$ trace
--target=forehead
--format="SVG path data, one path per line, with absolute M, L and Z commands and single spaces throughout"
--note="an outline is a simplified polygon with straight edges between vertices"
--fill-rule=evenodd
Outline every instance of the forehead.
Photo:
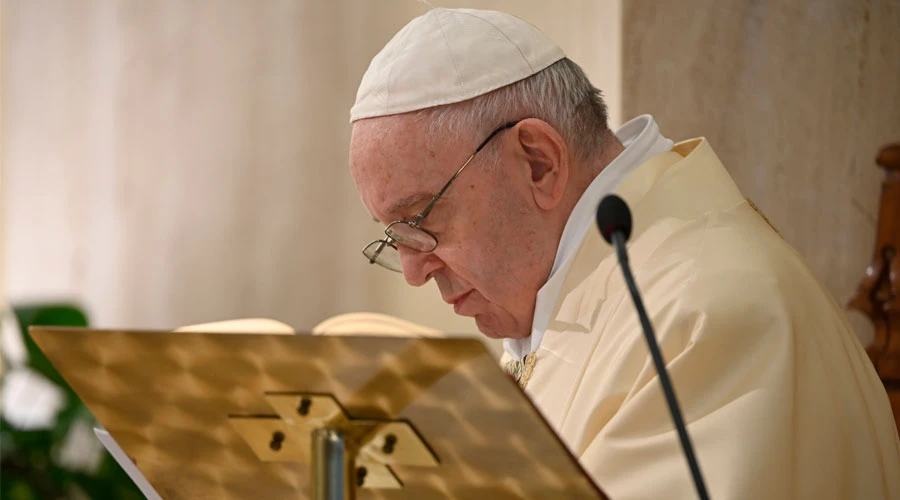
M 350 148 L 350 160 L 351 172 L 364 205 L 377 218 L 387 220 L 399 215 L 394 208 L 402 202 L 412 205 L 428 199 L 447 181 L 454 171 L 454 161 L 459 161 L 463 148 L 439 137 L 429 137 L 423 124 L 409 114 L 363 120 L 353 123 Z

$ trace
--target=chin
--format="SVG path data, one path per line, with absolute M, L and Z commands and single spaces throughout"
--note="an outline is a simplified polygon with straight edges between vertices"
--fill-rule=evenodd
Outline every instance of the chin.
M 476 325 L 480 332 L 485 336 L 492 339 L 519 338 L 527 337 L 530 333 L 530 329 L 526 330 L 521 328 L 517 328 L 511 324 L 504 325 L 493 315 L 484 314 L 475 316 Z

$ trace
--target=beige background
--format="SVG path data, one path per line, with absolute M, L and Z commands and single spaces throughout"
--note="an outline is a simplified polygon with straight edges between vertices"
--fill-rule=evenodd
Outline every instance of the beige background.
M 427 7 L 413 0 L 345 1 L 166 0 L 139 2 L 104 0 L 2 0 L 3 239 L 3 286 L 10 300 L 74 298 L 85 304 L 97 326 L 167 328 L 183 324 L 249 316 L 276 317 L 302 330 L 333 314 L 360 310 L 386 312 L 449 331 L 475 332 L 472 321 L 455 317 L 431 286 L 412 290 L 397 276 L 365 264 L 359 248 L 380 233 L 360 205 L 347 169 L 348 111 L 368 61 L 398 28 Z M 666 134 L 675 139 L 706 135 L 743 190 L 762 208 L 842 303 L 851 294 L 871 254 L 879 176 L 871 161 L 878 146 L 900 138 L 900 8 L 895 0 L 710 1 L 508 1 L 434 1 L 437 5 L 494 8 L 517 14 L 547 32 L 585 69 L 610 101 L 614 126 L 640 113 L 654 113 Z
M 889 142 L 900 141 L 900 2 L 893 0 L 799 0 L 790 2 L 750 0 L 686 0 L 670 3 L 647 0 L 623 3 L 624 118 L 646 112 L 653 112 L 666 134 L 679 139 L 705 135 L 746 195 L 753 200 L 792 245 L 806 257 L 810 266 L 842 305 L 851 297 L 872 255 L 881 172 L 873 162 L 878 149 Z M 853 321 L 864 337 L 872 334 L 865 322 Z
M 255 316 L 273 317 L 304 330 L 334 314 L 352 311 L 382 311 L 448 331 L 476 332 L 472 320 L 455 317 L 432 286 L 412 290 L 398 276 L 365 263 L 360 248 L 381 233 L 360 204 L 347 169 L 348 113 L 367 62 L 400 27 L 427 8 L 415 0 L 345 1 L 225 1 L 3 0 L 2 22 L 4 214 L 4 287 L 13 301 L 53 298 L 76 299 L 86 305 L 96 326 L 162 328 L 229 318 Z M 510 11 L 546 30 L 607 92 L 617 121 L 621 75 L 618 1 L 567 1 L 565 10 L 544 1 L 433 2 L 445 6 L 473 5 Z

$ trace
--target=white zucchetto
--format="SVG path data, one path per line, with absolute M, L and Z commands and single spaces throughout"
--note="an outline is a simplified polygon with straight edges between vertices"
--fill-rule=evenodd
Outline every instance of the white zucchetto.
M 414 19 L 398 32 L 372 60 L 359 86 L 356 101 L 350 112 L 352 122 L 359 119 L 403 113 L 467 100 L 531 76 L 567 56 L 554 42 L 532 25 L 514 16 L 500 12 L 479 10 L 434 8 Z

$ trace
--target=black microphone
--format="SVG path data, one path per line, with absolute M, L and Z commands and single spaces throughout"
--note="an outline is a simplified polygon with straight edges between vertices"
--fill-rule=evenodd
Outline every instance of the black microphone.
M 597 210 L 597 224 L 603 238 L 614 246 L 625 280 L 641 321 L 643 332 L 664 392 L 668 406 L 678 434 L 699 498 L 703 500 L 708 500 L 709 496 L 689 437 L 673 387 L 666 368 L 650 321 L 645 309 L 628 263 L 626 244 L 632 229 L 632 217 L 627 204 L 617 195 L 608 195 L 600 203 Z

